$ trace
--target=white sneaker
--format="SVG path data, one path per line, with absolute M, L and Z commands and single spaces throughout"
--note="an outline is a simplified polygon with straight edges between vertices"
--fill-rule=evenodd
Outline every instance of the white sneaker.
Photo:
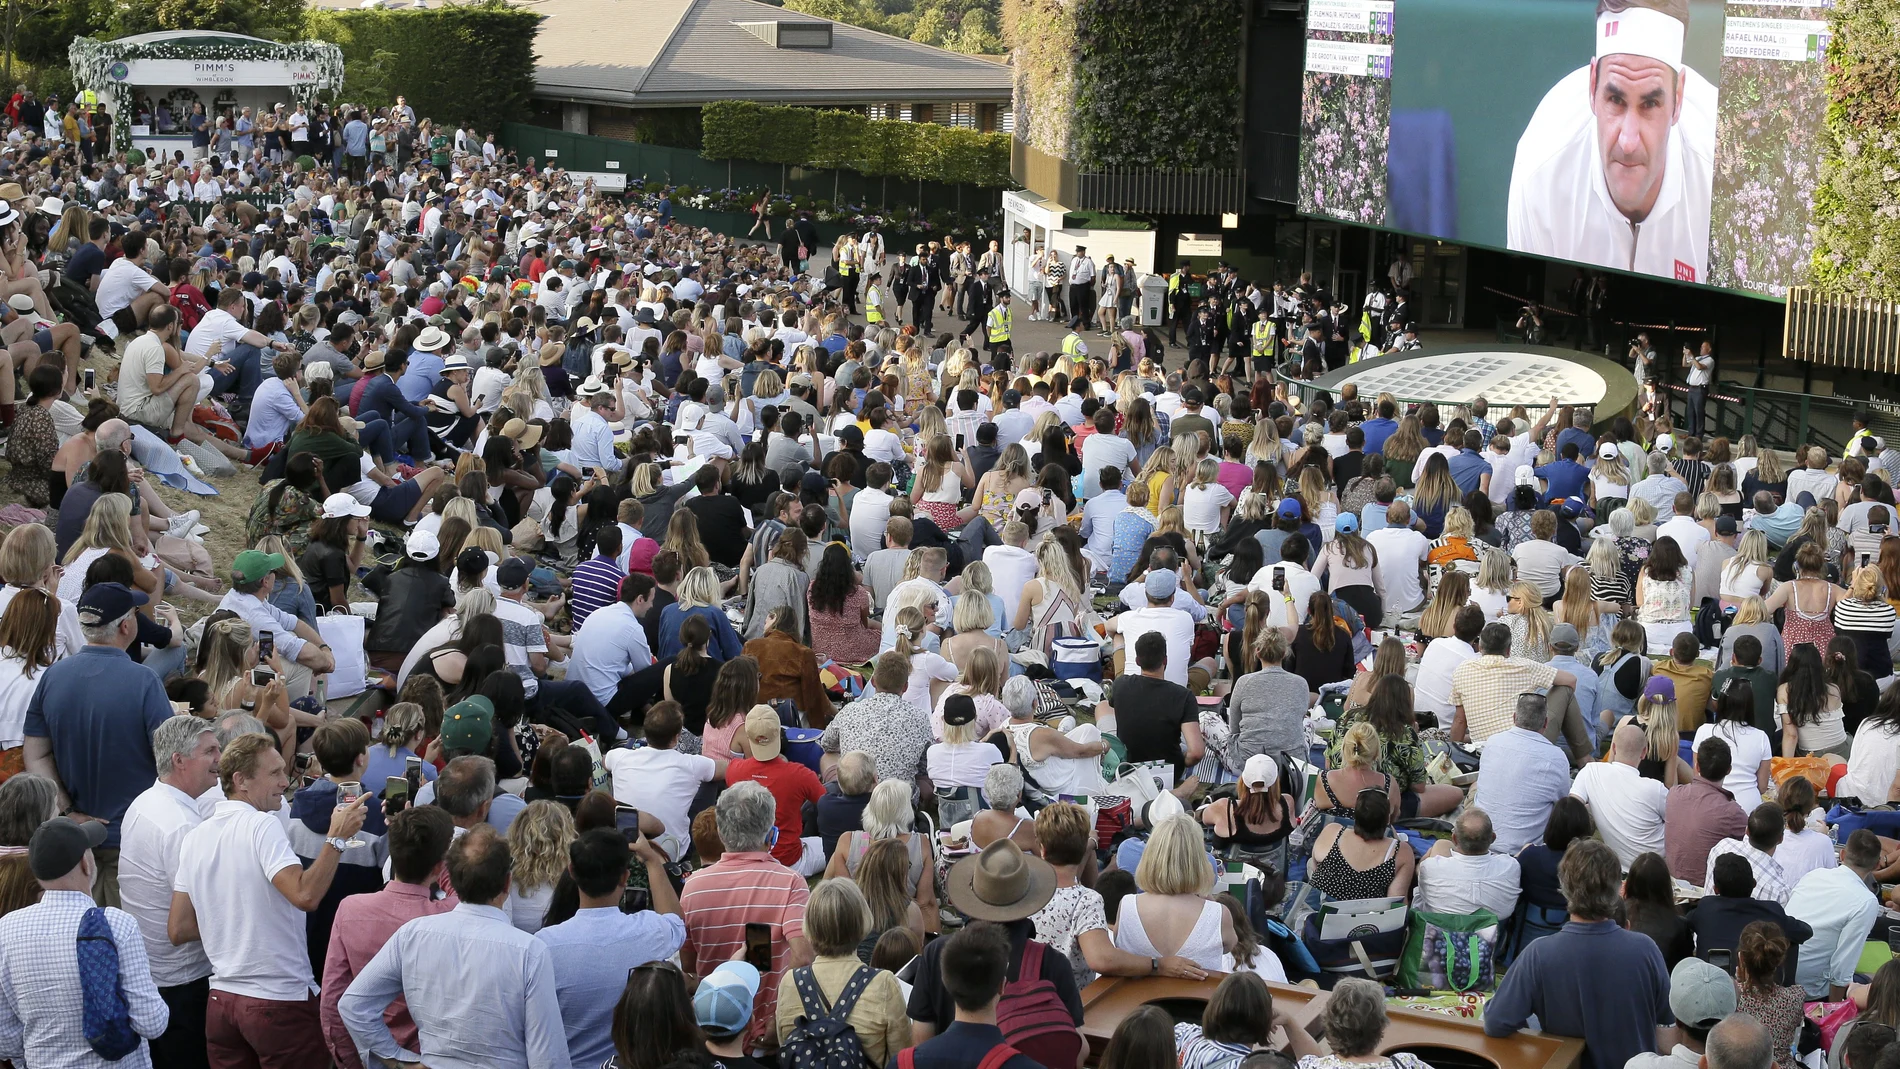
M 168 533 L 179 537 L 181 532 L 187 532 L 199 525 L 201 514 L 198 510 L 188 510 L 170 517 Z

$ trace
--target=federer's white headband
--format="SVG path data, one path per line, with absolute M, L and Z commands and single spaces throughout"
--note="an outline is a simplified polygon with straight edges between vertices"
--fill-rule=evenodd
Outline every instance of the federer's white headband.
M 1596 25 L 1596 58 L 1616 54 L 1637 55 L 1655 59 L 1675 68 L 1681 68 L 1686 25 L 1676 18 L 1649 8 L 1632 7 L 1618 12 L 1605 12 L 1598 15 Z

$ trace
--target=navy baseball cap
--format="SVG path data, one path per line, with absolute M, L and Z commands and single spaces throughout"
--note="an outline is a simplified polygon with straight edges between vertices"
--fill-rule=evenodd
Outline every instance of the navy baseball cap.
M 148 604 L 149 599 L 147 595 L 116 582 L 97 583 L 83 591 L 77 607 L 80 622 L 85 626 L 98 626 L 120 619 L 136 607 Z

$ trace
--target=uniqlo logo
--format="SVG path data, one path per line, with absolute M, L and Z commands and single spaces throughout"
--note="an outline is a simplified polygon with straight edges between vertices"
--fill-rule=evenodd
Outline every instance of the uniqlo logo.
M 1674 263 L 1674 275 L 1677 280 L 1691 282 L 1697 281 L 1695 267 L 1677 259 Z

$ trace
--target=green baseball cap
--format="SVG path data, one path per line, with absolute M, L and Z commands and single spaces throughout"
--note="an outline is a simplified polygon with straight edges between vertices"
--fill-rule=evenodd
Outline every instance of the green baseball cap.
M 443 749 L 480 754 L 485 751 L 492 737 L 494 710 L 491 702 L 487 697 L 475 696 L 455 704 L 445 711 L 442 724 L 441 737 Z
M 232 565 L 232 573 L 235 580 L 241 583 L 255 583 L 287 562 L 283 554 L 269 554 L 255 550 L 246 550 L 237 554 Z

